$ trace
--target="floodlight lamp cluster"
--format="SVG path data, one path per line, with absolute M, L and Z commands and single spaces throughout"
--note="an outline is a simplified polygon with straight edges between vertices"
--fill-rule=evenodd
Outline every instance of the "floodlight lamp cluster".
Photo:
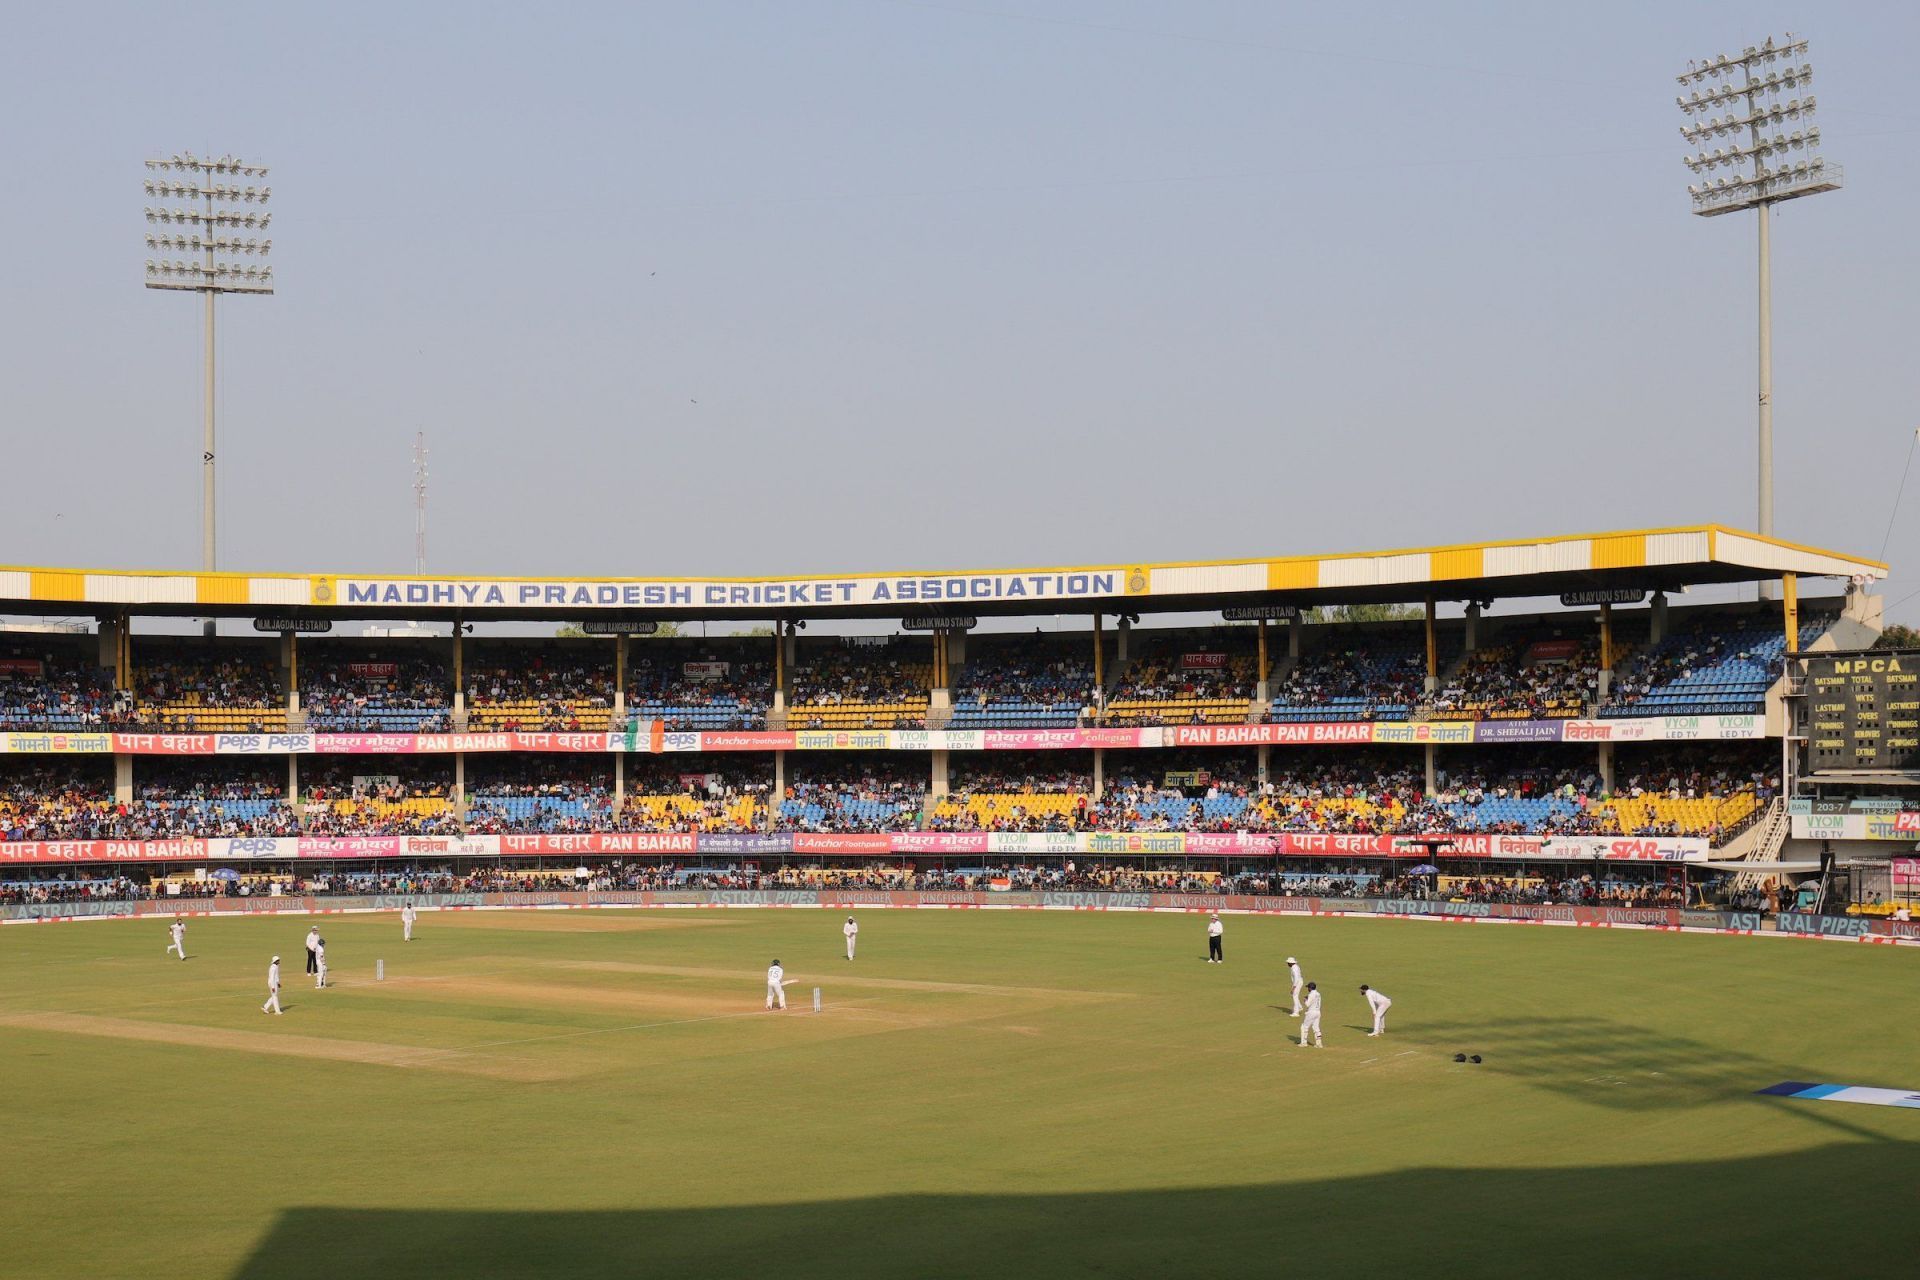
M 219 209 L 209 213 L 189 209 L 148 206 L 145 210 L 146 220 L 151 223 L 222 227 L 244 227 L 252 229 L 264 229 L 271 225 L 272 213 L 248 209 Z
M 220 183 L 201 184 L 194 182 L 163 178 L 145 180 L 143 184 L 146 195 L 163 198 L 196 198 L 251 203 L 266 203 L 271 197 L 271 187 L 241 187 Z
M 150 287 L 229 292 L 272 292 L 272 267 L 219 262 L 210 265 L 176 260 L 150 260 L 146 262 L 147 282 Z
M 1809 41 L 1789 35 L 1785 39 L 1747 47 L 1737 56 L 1724 54 L 1691 62 L 1677 79 L 1682 88 L 1701 85 L 1675 100 L 1688 120 L 1679 131 L 1694 151 L 1682 155 L 1683 162 L 1703 180 L 1688 187 L 1697 214 L 1714 215 L 1834 189 L 1841 185 L 1841 170 L 1815 154 L 1821 142 L 1820 128 L 1812 122 L 1817 102 L 1812 94 L 1784 98 L 1780 95 L 1811 86 L 1814 71 L 1808 57 Z M 1732 140 L 1733 145 L 1708 147 L 1712 140 Z
M 203 239 L 199 234 L 154 235 L 150 234 L 145 237 L 148 248 L 159 250 L 173 250 L 183 252 L 198 252 L 209 251 L 225 254 L 265 255 L 271 252 L 271 240 L 249 239 L 243 240 L 237 237 L 217 236 Z
M 266 166 L 248 164 L 236 157 L 225 155 L 217 159 L 196 157 L 189 151 L 164 158 L 147 160 L 144 165 L 149 169 L 163 172 L 170 171 L 229 174 L 251 177 L 265 177 L 269 171 Z

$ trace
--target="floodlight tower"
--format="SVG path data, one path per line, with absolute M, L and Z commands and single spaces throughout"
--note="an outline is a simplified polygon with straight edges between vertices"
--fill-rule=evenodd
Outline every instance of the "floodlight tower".
M 1749 209 L 1758 213 L 1758 533 L 1773 535 L 1773 438 L 1772 425 L 1770 205 L 1840 188 L 1843 178 L 1840 166 L 1828 164 L 1817 154 L 1821 131 L 1812 122 L 1815 109 L 1808 41 L 1789 32 L 1783 40 L 1745 48 L 1737 58 L 1725 54 L 1691 63 L 1677 78 L 1685 93 L 1675 101 L 1689 121 L 1679 131 L 1698 153 L 1682 156 L 1686 165 L 1703 180 L 1688 187 L 1695 215 L 1707 217 Z M 1729 139 L 1729 145 L 1708 148 L 1708 141 Z
M 144 212 L 150 227 L 144 240 L 150 254 L 192 254 L 194 259 L 149 257 L 146 262 L 146 286 L 151 289 L 194 291 L 204 294 L 204 392 L 202 516 L 202 568 L 216 569 L 215 406 L 215 298 L 220 293 L 273 294 L 272 268 L 263 262 L 240 265 L 236 257 L 264 259 L 271 251 L 272 239 L 240 234 L 268 230 L 272 215 L 262 208 L 271 198 L 271 187 L 251 185 L 250 180 L 267 177 L 268 167 L 244 162 L 229 155 L 212 160 L 187 152 L 146 162 L 145 194 L 153 201 L 181 200 L 191 202 L 183 207 L 149 203 Z
M 427 448 L 423 431 L 417 431 L 413 453 L 414 463 L 415 527 L 415 574 L 422 577 L 425 573 L 427 540 L 427 505 L 428 487 Z

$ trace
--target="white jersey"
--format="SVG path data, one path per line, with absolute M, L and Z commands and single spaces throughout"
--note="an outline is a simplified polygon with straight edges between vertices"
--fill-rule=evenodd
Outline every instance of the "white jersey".
M 767 981 L 769 986 L 777 986 L 781 984 L 784 978 L 784 971 L 781 965 L 776 964 L 770 966 L 767 972 Z
M 1390 999 L 1376 989 L 1370 989 L 1366 994 L 1369 1005 L 1376 1014 L 1384 1012 L 1392 1003 Z
M 326 950 L 324 944 L 316 945 L 315 952 L 316 961 L 320 964 L 324 966 L 326 957 Z
M 176 945 L 181 941 L 184 931 L 184 925 L 180 922 L 176 921 L 170 927 L 170 933 Z
M 1223 923 L 1217 918 L 1210 921 L 1208 927 L 1208 936 L 1213 937 L 1217 937 L 1223 935 Z
M 281 985 L 280 970 L 280 964 L 276 961 L 270 964 L 267 978 L 270 992 L 278 991 Z
M 315 952 L 319 944 L 319 936 L 316 930 L 311 930 L 305 941 L 306 949 L 310 952 Z
M 852 921 L 848 921 L 843 927 L 843 935 L 850 939 L 855 937 L 858 932 L 858 925 Z
M 1321 993 L 1316 989 L 1306 993 L 1304 1005 L 1305 1015 L 1310 1018 L 1317 1018 L 1321 1008 Z
M 1287 967 L 1289 974 L 1291 986 L 1297 990 L 1303 983 L 1302 971 L 1297 963 L 1289 963 Z

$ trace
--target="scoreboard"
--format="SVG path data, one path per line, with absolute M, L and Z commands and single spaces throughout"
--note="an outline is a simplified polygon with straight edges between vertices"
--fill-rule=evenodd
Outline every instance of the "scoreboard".
M 1805 655 L 1805 690 L 1808 700 L 1808 756 L 1811 770 L 1891 770 L 1920 771 L 1920 651 L 1881 651 Z

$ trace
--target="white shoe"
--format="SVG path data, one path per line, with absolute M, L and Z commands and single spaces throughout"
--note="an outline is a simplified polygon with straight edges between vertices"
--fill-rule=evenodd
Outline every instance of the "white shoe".
M 1376 1037 L 1381 1033 L 1375 1032 L 1370 1032 L 1365 1034 L 1370 1038 Z

